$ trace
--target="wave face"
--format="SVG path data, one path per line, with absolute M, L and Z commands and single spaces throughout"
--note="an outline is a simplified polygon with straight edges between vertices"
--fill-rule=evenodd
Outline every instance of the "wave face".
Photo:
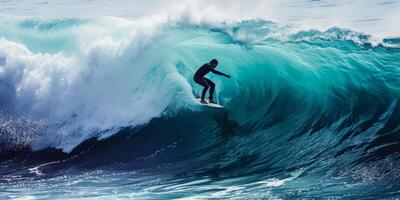
M 234 23 L 194 23 L 186 20 L 170 21 L 132 21 L 116 18 L 84 19 L 26 19 L 3 17 L 0 22 L 0 118 L 2 169 L 1 188 L 12 190 L 15 176 L 26 186 L 44 177 L 48 186 L 57 182 L 62 186 L 53 189 L 55 198 L 61 193 L 65 193 L 63 185 L 77 177 L 83 179 L 73 185 L 92 195 L 104 194 L 123 184 L 120 197 L 143 198 L 150 196 L 162 198 L 177 198 L 190 196 L 200 198 L 242 198 L 252 196 L 266 198 L 360 198 L 373 197 L 392 198 L 399 195 L 399 185 L 395 183 L 400 177 L 398 169 L 400 145 L 399 129 L 400 53 L 396 37 L 378 41 L 371 36 L 335 27 L 325 31 L 309 30 L 297 30 L 290 26 L 263 20 L 251 20 Z M 225 106 L 225 110 L 215 110 L 197 106 L 194 96 L 200 89 L 191 79 L 197 67 L 216 57 L 220 63 L 219 70 L 232 75 L 232 80 L 209 75 L 217 84 L 216 97 Z M 102 177 L 105 183 L 96 184 L 95 176 Z M 93 186 L 81 188 L 87 181 Z M 79 199 L 80 194 L 68 194 Z

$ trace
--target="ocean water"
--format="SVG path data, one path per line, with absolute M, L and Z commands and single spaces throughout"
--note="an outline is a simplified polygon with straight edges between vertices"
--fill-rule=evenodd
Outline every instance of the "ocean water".
M 400 199 L 400 125 L 400 51 L 399 22 L 395 24 L 400 6 L 399 1 L 283 1 L 225 2 L 189 1 L 184 3 L 165 1 L 121 1 L 117 4 L 106 1 L 0 1 L 0 199 L 357 199 Z M 231 75 L 231 80 L 211 74 L 207 76 L 216 83 L 216 99 L 226 108 L 218 109 L 200 106 L 195 99 L 201 89 L 191 78 L 197 68 L 213 58 L 219 59 L 218 70 Z

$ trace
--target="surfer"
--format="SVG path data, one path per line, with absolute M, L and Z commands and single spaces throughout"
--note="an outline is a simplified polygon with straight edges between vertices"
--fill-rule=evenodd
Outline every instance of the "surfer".
M 210 88 L 209 95 L 209 103 L 216 103 L 213 99 L 213 95 L 215 87 L 215 83 L 210 80 L 209 79 L 204 77 L 204 76 L 210 72 L 230 78 L 230 76 L 214 69 L 217 67 L 218 63 L 217 59 L 212 59 L 210 62 L 203 65 L 197 70 L 194 76 L 194 81 L 204 87 L 202 91 L 201 101 L 200 102 L 204 104 L 208 104 L 205 100 L 205 95 L 208 89 Z

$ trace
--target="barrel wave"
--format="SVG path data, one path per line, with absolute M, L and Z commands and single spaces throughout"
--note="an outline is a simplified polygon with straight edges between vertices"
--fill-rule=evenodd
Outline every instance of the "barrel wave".
M 225 198 L 258 198 L 281 199 L 314 198 L 394 198 L 400 196 L 399 178 L 400 126 L 400 68 L 400 49 L 396 38 L 377 39 L 372 36 L 337 27 L 326 30 L 300 30 L 293 26 L 257 19 L 232 23 L 193 22 L 187 19 L 171 20 L 141 20 L 133 21 L 117 18 L 79 19 L 35 19 L 3 17 L 0 21 L 0 143 L 1 151 L 0 188 L 4 198 L 20 197 L 17 192 L 41 198 L 50 192 L 53 198 L 63 198 L 66 194 L 72 198 L 94 197 L 175 199 L 189 197 L 202 199 Z M 219 59 L 218 69 L 231 75 L 232 80 L 209 75 L 216 83 L 216 98 L 226 108 L 216 109 L 199 106 L 195 101 L 200 89 L 191 78 L 197 68 L 213 58 Z

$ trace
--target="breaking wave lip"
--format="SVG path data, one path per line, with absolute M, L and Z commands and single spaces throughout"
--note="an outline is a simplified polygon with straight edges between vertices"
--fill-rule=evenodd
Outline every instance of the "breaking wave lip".
M 29 144 L 34 151 L 53 146 L 70 153 L 77 145 L 92 137 L 106 138 L 116 133 L 123 127 L 144 125 L 154 118 L 171 115 L 183 109 L 194 109 L 193 85 L 190 74 L 202 62 L 216 55 L 228 66 L 239 65 L 228 70 L 236 80 L 229 82 L 222 80 L 224 84 L 219 88 L 220 100 L 225 103 L 230 114 L 240 125 L 255 129 L 262 128 L 269 124 L 285 123 L 285 114 L 298 118 L 303 116 L 295 112 L 306 112 L 315 117 L 322 113 L 311 109 L 310 104 L 322 109 L 324 115 L 329 115 L 330 108 L 343 104 L 342 100 L 357 101 L 343 97 L 353 87 L 361 93 L 372 95 L 371 99 L 385 102 L 383 107 L 389 107 L 397 93 L 396 85 L 385 73 L 398 73 L 390 67 L 396 65 L 397 38 L 378 40 L 372 36 L 345 29 L 333 27 L 325 31 L 311 30 L 299 30 L 292 26 L 259 19 L 230 23 L 191 22 L 186 19 L 174 21 L 133 21 L 117 18 L 84 19 L 27 19 L 2 17 L 0 21 L 7 29 L 0 29 L 0 76 L 2 93 L 0 97 L 3 121 L 8 121 L 11 127 L 3 126 L 2 137 L 16 136 L 12 142 L 21 143 L 17 138 L 25 138 L 22 144 Z M 337 75 L 337 79 L 323 81 L 321 76 L 329 74 L 311 67 L 329 57 L 329 52 L 313 57 L 298 52 L 303 48 L 308 48 L 312 54 L 318 54 L 317 47 L 334 54 L 324 67 L 338 67 L 326 71 Z M 383 88 L 388 96 L 377 97 L 367 91 L 363 77 L 356 74 L 356 70 L 364 70 L 365 77 L 370 77 L 374 70 L 382 74 L 377 83 L 371 81 L 371 87 L 375 92 Z M 303 110 L 295 105 L 292 111 L 275 109 L 277 105 L 283 106 L 285 98 L 298 99 L 308 110 Z M 29 136 L 15 128 L 28 121 L 33 123 L 27 129 L 37 126 L 40 133 Z M 317 118 L 303 117 L 304 124 L 318 123 Z M 375 57 L 369 61 L 363 49 L 370 49 Z M 204 52 L 203 47 L 217 49 L 209 52 Z M 376 62 L 380 57 L 385 57 L 384 63 Z M 317 98 L 322 94 L 332 99 Z M 346 55 L 347 51 L 354 53 L 355 57 Z M 357 106 L 354 101 L 347 109 Z M 340 114 L 336 113 L 332 117 L 336 119 Z M 226 98 L 225 96 L 240 97 L 241 98 Z M 385 64 L 388 69 L 380 69 Z M 335 100 L 339 102 L 323 102 Z M 338 64 L 333 61 L 343 61 Z M 261 90 L 261 94 L 254 93 Z M 348 113 L 344 116 L 353 116 Z

